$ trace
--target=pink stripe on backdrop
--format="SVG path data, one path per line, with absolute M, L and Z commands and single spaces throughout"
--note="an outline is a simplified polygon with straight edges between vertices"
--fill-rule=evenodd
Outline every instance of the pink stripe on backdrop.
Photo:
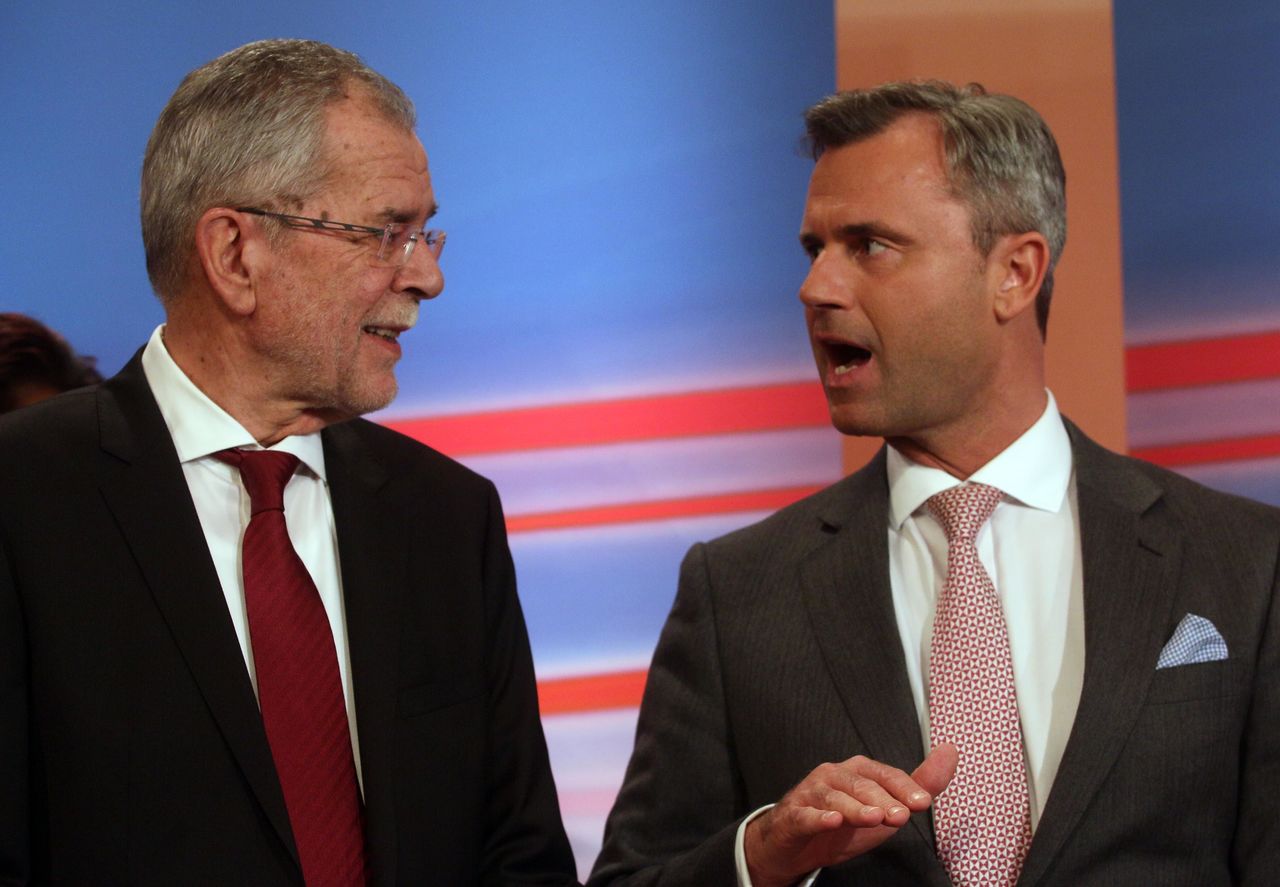
M 511 533 L 613 524 L 665 520 L 676 518 L 755 511 L 774 511 L 820 490 L 826 485 L 817 485 L 685 498 L 617 504 L 536 514 L 516 515 L 507 517 L 507 529 Z

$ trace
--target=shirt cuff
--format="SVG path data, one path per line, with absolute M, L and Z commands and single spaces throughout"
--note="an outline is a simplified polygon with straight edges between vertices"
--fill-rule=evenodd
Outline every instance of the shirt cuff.
M 775 806 L 774 804 L 769 804 L 759 808 L 746 817 L 740 824 L 736 833 L 734 850 L 737 879 L 737 887 L 753 887 L 745 857 L 745 831 L 748 824 L 758 816 Z M 815 880 L 821 869 L 817 869 L 806 877 L 799 887 L 812 887 Z

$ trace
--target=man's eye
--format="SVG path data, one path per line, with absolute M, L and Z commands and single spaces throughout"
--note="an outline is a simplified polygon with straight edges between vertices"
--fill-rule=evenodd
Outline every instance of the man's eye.
M 357 244 L 361 244 L 373 240 L 378 240 L 383 234 L 360 228 L 349 228 L 341 229 L 336 228 L 328 229 L 335 233 L 345 237 L 350 243 Z
M 404 225 L 390 227 L 388 231 L 387 242 L 390 247 L 398 249 L 404 247 L 407 242 L 412 238 L 413 232 L 410 226 Z
M 874 239 L 866 239 L 864 249 L 867 255 L 872 256 L 876 255 L 888 249 L 886 245 Z

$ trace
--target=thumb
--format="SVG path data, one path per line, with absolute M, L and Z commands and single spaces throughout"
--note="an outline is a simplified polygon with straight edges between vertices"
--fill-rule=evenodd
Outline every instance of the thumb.
M 923 788 L 935 797 L 943 791 L 954 776 L 958 761 L 958 751 L 952 743 L 942 743 L 935 747 L 916 770 L 912 774 L 912 778 Z

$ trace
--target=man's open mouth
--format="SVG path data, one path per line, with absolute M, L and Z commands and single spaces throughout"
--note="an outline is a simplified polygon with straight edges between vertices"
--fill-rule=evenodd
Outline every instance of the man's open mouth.
M 871 359 L 871 352 L 864 348 L 852 344 L 844 343 L 828 342 L 823 344 L 829 361 L 829 365 L 833 367 L 835 373 L 840 374 L 846 373 L 864 365 Z
M 362 327 L 364 332 L 377 336 L 391 342 L 396 342 L 400 331 L 398 329 L 392 328 L 371 325 Z

